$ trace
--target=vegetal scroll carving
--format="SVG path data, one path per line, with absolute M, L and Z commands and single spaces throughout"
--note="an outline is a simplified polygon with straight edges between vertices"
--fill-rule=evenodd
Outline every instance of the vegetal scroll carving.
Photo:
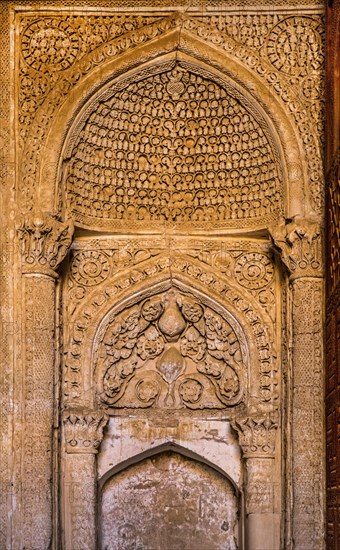
M 171 289 L 165 294 L 152 297 L 118 315 L 106 326 L 98 348 L 99 357 L 96 364 L 99 398 L 104 404 L 115 407 L 140 407 L 181 408 L 186 407 L 191 409 L 214 408 L 218 409 L 238 404 L 242 399 L 245 387 L 246 374 L 239 340 L 230 324 L 214 311 L 191 296 L 185 295 Z
M 70 410 L 64 412 L 63 422 L 66 451 L 70 453 L 97 453 L 97 450 L 103 438 L 103 430 L 108 420 L 108 416 L 101 411 L 74 410 Z
M 321 232 L 319 224 L 313 220 L 296 217 L 285 225 L 278 226 L 271 228 L 271 236 L 276 248 L 280 250 L 282 260 L 290 272 L 293 277 L 310 276 L 314 276 L 318 277 L 322 276 Z
M 18 235 L 21 242 L 21 249 L 23 262 L 26 270 L 41 270 L 45 268 L 52 270 L 56 269 L 66 255 L 72 240 L 73 230 L 73 226 L 71 222 L 65 223 L 60 222 L 50 215 L 42 212 L 36 212 L 22 221 L 18 228 Z

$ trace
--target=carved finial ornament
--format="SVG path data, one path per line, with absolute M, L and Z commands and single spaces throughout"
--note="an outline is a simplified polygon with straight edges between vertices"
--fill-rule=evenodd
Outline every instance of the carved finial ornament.
M 73 230 L 73 226 L 72 222 L 62 223 L 49 214 L 37 211 L 33 213 L 22 221 L 17 229 L 19 238 L 21 242 L 21 250 L 23 265 L 23 272 L 28 273 L 32 272 L 45 273 L 52 276 L 56 276 L 55 270 L 65 257 L 72 240 Z
M 270 233 L 273 243 L 276 248 L 280 252 L 281 258 L 288 270 L 292 279 L 300 277 L 322 277 L 321 233 L 320 225 L 314 219 L 307 219 L 296 216 L 291 220 L 287 220 L 285 224 L 280 225 L 270 228 Z
M 247 458 L 267 457 L 268 458 L 273 457 L 275 453 L 275 447 L 276 433 L 278 426 L 277 412 L 260 416 L 239 418 L 232 422 L 232 426 L 238 433 L 240 445 L 243 451 L 243 455 Z
M 66 452 L 71 453 L 92 453 L 96 454 L 103 438 L 103 430 L 108 421 L 108 417 L 103 411 L 93 411 L 81 409 L 82 410 L 69 410 L 64 412 L 63 419 L 64 436 Z

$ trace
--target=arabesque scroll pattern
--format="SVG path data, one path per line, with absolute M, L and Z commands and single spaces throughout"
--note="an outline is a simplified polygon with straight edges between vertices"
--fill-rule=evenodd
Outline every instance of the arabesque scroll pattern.
M 99 358 L 96 365 L 99 394 L 99 399 L 112 407 L 146 408 L 151 407 L 176 409 L 186 407 L 190 409 L 218 409 L 239 404 L 246 389 L 246 368 L 243 362 L 241 346 L 238 338 L 229 323 L 192 296 L 183 294 L 171 288 L 167 293 L 150 298 L 119 315 L 113 317 L 100 340 L 96 353 Z

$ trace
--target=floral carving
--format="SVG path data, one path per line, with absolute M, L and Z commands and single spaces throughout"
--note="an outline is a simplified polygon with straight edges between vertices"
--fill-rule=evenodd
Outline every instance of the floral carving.
M 103 437 L 103 430 L 108 420 L 108 416 L 104 413 L 100 411 L 74 410 L 64 411 L 63 419 L 64 437 L 65 439 L 66 451 L 70 453 L 97 453 Z
M 278 425 L 278 413 L 272 413 L 261 417 L 255 417 L 255 416 L 236 419 L 232 424 L 235 430 L 238 432 L 240 444 L 242 448 L 245 457 L 263 457 L 273 456 L 275 452 L 275 444 Z
M 293 16 L 286 18 L 275 25 L 269 35 L 267 43 L 267 54 L 271 62 L 278 70 L 288 74 L 308 75 L 312 71 L 316 71 L 320 69 L 322 60 L 318 54 L 322 48 L 322 29 L 319 21 L 312 18 Z
M 93 286 L 101 283 L 108 277 L 109 271 L 109 263 L 107 258 L 102 252 L 96 251 L 88 251 L 84 252 L 79 252 L 75 254 L 71 265 L 71 273 L 75 281 L 79 284 L 87 286 Z
M 273 242 L 276 247 L 280 252 L 282 260 L 291 274 L 293 278 L 304 276 L 322 277 L 321 233 L 319 223 L 312 219 L 305 219 L 300 217 L 296 217 L 292 220 L 288 220 L 285 225 L 278 226 L 271 228 L 271 234 Z
M 72 329 L 66 361 L 65 376 L 65 398 L 75 403 L 83 395 L 82 382 L 83 357 L 88 335 L 93 329 L 95 320 L 102 308 L 106 308 L 113 297 L 117 300 L 129 290 L 132 294 L 139 288 L 140 283 L 144 284 L 152 277 L 184 277 L 190 281 L 193 286 L 202 285 L 218 299 L 220 298 L 242 318 L 248 327 L 250 337 L 254 343 L 254 372 L 256 379 L 254 390 L 263 403 L 275 402 L 277 398 L 277 371 L 270 319 L 259 310 L 254 302 L 230 284 L 225 277 L 219 276 L 217 271 L 177 251 L 169 256 L 162 254 L 130 271 L 114 276 L 106 283 L 104 288 L 95 294 L 77 310 L 77 316 L 72 323 Z M 125 316 L 117 315 L 110 321 L 106 331 L 100 338 L 98 353 L 102 354 L 99 361 L 97 351 L 93 361 L 97 363 L 97 380 L 99 369 L 103 378 L 106 368 L 103 359 L 107 355 L 113 354 L 112 364 L 120 360 L 120 346 L 128 358 L 132 348 L 124 348 L 124 338 L 128 340 L 124 318 L 133 312 L 127 309 Z M 136 334 L 142 334 L 152 322 L 157 329 L 157 321 L 164 310 L 164 302 L 155 295 L 137 307 L 141 312 L 138 321 L 141 325 Z M 180 310 L 186 320 L 185 307 L 195 312 L 193 324 L 200 334 L 205 322 L 203 311 L 209 311 L 203 305 L 186 294 L 186 299 L 182 301 Z M 209 352 L 205 366 L 210 367 Z M 105 339 L 109 347 L 105 350 Z M 242 350 L 247 349 L 243 341 Z M 199 240 L 194 242 L 200 246 Z M 120 343 L 115 347 L 116 340 Z M 187 319 L 188 325 L 192 322 Z
M 19 238 L 21 242 L 21 249 L 24 268 L 27 271 L 55 270 L 66 255 L 72 240 L 73 230 L 73 226 L 71 222 L 65 223 L 60 222 L 50 215 L 40 212 L 36 212 L 29 217 L 21 221 L 17 229 Z
M 195 403 L 199 401 L 204 390 L 204 386 L 197 380 L 193 378 L 186 378 L 181 384 L 179 388 L 179 392 L 182 399 L 184 403 Z
M 243 255 L 236 261 L 235 268 L 235 276 L 239 283 L 243 286 L 250 289 L 259 289 L 270 284 L 273 278 L 274 269 L 272 263 L 266 255 L 258 253 L 248 253 Z
M 44 72 L 62 71 L 71 66 L 77 57 L 80 45 L 80 39 L 75 30 L 64 18 L 44 18 L 34 22 L 28 27 L 23 35 L 21 44 L 23 57 L 27 65 L 28 65 L 37 71 Z
M 105 329 L 99 349 L 99 358 L 96 362 L 97 377 L 99 388 L 99 397 L 105 404 L 117 407 L 146 407 L 154 405 L 163 408 L 180 408 L 184 406 L 191 408 L 221 408 L 239 403 L 243 396 L 245 373 L 239 341 L 230 324 L 212 310 L 204 306 L 192 297 L 170 290 L 164 295 L 157 295 L 133 307 L 128 311 L 113 318 Z M 215 368 L 211 367 L 211 362 L 215 362 Z

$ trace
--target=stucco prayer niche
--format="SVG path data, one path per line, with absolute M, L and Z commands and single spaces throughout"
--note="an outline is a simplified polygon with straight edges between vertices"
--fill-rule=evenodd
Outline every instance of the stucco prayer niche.
M 246 372 L 239 340 L 230 324 L 214 311 L 191 296 L 182 294 L 172 289 L 166 293 L 149 298 L 114 317 L 107 325 L 99 345 L 96 367 L 99 399 L 107 405 L 120 408 L 124 407 L 141 408 L 155 407 L 173 409 L 183 408 L 196 409 L 210 408 L 220 409 L 238 404 L 242 399 L 244 392 Z

